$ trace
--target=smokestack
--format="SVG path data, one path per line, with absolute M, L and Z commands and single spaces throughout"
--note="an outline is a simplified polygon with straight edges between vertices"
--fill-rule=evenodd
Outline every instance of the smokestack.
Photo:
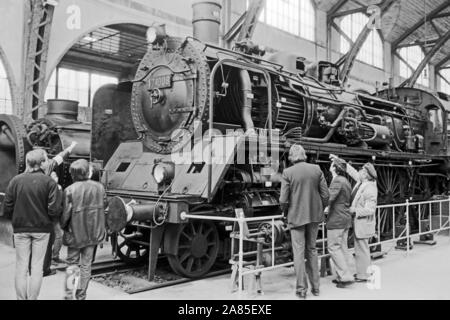
M 47 102 L 47 111 L 46 118 L 52 118 L 61 120 L 72 121 L 77 121 L 78 115 L 78 106 L 79 102 L 78 101 L 59 99 L 48 99 Z
M 219 43 L 220 27 L 221 10 L 222 6 L 220 0 L 213 0 L 207 1 L 197 0 L 193 0 L 192 6 L 193 10 L 193 36 L 201 41 L 206 42 L 217 44 Z

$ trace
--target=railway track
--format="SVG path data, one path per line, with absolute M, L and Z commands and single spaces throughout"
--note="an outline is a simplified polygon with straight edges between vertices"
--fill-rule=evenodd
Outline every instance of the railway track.
M 131 266 L 119 260 L 108 260 L 104 261 L 94 262 L 92 265 L 91 272 L 92 276 L 94 276 L 119 272 L 124 272 L 140 268 L 142 266 Z M 58 265 L 55 269 L 59 271 L 65 271 L 68 265 Z
M 158 289 L 196 281 L 231 273 L 230 265 L 219 265 L 203 277 L 198 279 L 188 278 L 184 278 L 174 273 L 170 270 L 167 259 L 163 256 L 158 259 L 158 268 L 159 274 L 157 274 L 154 281 L 148 281 L 146 278 L 148 266 L 144 264 L 131 266 L 119 260 L 111 260 L 96 262 L 92 265 L 92 271 L 91 279 L 107 286 L 117 288 L 129 294 L 135 294 Z M 60 267 L 56 270 L 64 271 L 66 267 Z
M 186 283 L 193 282 L 222 275 L 231 273 L 230 267 L 229 269 L 225 269 L 213 271 L 209 273 L 203 277 L 198 279 L 187 278 L 183 278 L 162 283 L 153 283 L 155 284 L 150 283 L 149 285 L 145 287 L 127 291 L 128 294 L 136 294 L 161 288 L 173 286 Z

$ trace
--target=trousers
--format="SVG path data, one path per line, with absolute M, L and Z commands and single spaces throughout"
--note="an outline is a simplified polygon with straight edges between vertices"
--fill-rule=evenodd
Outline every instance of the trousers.
M 357 279 L 368 279 L 370 275 L 367 272 L 371 262 L 370 250 L 369 245 L 369 239 L 359 239 L 355 238 L 355 255 L 356 275 Z
M 14 241 L 16 252 L 16 261 L 15 282 L 16 294 L 18 300 L 36 300 L 39 294 L 42 282 L 43 274 L 43 266 L 45 254 L 50 237 L 50 233 L 16 233 L 14 236 Z M 30 255 L 31 257 L 30 278 L 28 282 L 28 273 L 30 262 Z
M 91 273 L 91 268 L 95 250 L 96 246 L 88 246 L 83 248 L 68 248 L 67 258 L 67 262 L 69 266 L 74 265 L 79 265 L 80 269 L 80 273 L 79 290 L 77 290 L 76 298 L 79 300 L 85 300 L 87 295 L 87 290 L 90 279 Z
M 319 227 L 319 223 L 310 223 L 290 230 L 294 259 L 294 267 L 296 274 L 296 293 L 304 292 L 308 289 L 308 285 L 307 276 L 308 278 L 313 290 L 319 290 L 320 278 L 319 272 L 318 257 L 316 246 L 316 241 Z
M 346 282 L 353 281 L 353 276 L 350 270 L 351 256 L 349 252 L 347 243 L 348 239 L 348 233 L 349 229 L 331 229 L 327 231 L 327 244 L 330 255 L 335 267 L 336 272 L 338 281 Z

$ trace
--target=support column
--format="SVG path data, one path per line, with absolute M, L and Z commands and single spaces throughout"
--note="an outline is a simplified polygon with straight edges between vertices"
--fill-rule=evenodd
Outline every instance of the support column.
M 44 98 L 45 74 L 52 18 L 53 18 L 54 7 L 51 5 L 44 5 L 42 0 L 32 0 L 32 6 L 30 24 L 30 29 L 26 54 L 25 69 L 24 98 L 24 106 L 18 105 L 17 115 L 25 121 L 37 118 L 38 114 L 37 110 L 41 105 Z

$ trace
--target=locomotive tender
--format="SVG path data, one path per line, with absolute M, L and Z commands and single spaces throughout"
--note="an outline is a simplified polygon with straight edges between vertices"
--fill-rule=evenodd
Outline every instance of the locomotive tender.
M 99 90 L 94 99 L 93 132 L 93 157 L 106 161 L 103 177 L 109 199 L 108 222 L 120 258 L 131 263 L 150 260 L 150 274 L 154 273 L 159 252 L 166 255 L 173 270 L 186 277 L 200 277 L 207 273 L 218 259 L 229 257 L 229 226 L 207 220 L 182 220 L 182 213 L 202 215 L 233 216 L 237 208 L 242 209 L 247 217 L 279 214 L 280 173 L 288 165 L 287 152 L 290 145 L 300 142 L 306 150 L 310 161 L 321 165 L 328 178 L 329 153 L 337 154 L 357 166 L 371 160 L 378 170 L 379 204 L 429 199 L 433 195 L 448 194 L 449 153 L 446 121 L 450 106 L 446 97 L 411 88 L 387 89 L 373 96 L 343 90 L 338 79 L 339 69 L 331 63 L 323 61 L 307 66 L 303 57 L 283 52 L 264 58 L 262 49 L 248 41 L 237 44 L 233 51 L 214 45 L 218 40 L 220 3 L 216 1 L 194 3 L 194 36 L 183 39 L 167 36 L 161 26 L 149 29 L 150 46 L 142 60 L 132 84 L 110 85 Z M 398 219 L 393 226 L 385 211 L 381 213 L 382 237 L 387 237 L 405 224 L 404 219 Z M 180 151 L 193 149 L 191 161 L 178 162 Z M 430 214 L 411 211 L 412 231 L 418 228 L 418 214 Z M 117 146 L 107 157 L 99 150 L 106 147 Z M 284 234 L 283 223 L 278 222 L 277 234 Z M 218 153 L 227 161 L 210 161 Z

